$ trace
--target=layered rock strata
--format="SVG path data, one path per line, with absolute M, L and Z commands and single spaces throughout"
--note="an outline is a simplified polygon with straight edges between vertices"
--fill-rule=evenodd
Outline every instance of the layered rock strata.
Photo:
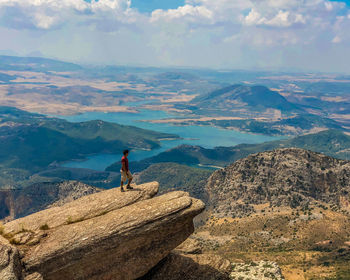
M 21 255 L 21 263 L 23 274 L 27 279 L 38 279 L 42 278 L 46 280 L 71 279 L 100 279 L 135 279 L 144 275 L 180 244 L 194 231 L 193 218 L 204 210 L 204 204 L 199 200 L 191 198 L 187 193 L 179 191 L 155 197 L 159 185 L 155 182 L 138 186 L 133 190 L 122 194 L 119 189 L 108 190 L 84 197 L 59 207 L 51 208 L 11 222 L 4 226 L 3 233 L 16 247 Z

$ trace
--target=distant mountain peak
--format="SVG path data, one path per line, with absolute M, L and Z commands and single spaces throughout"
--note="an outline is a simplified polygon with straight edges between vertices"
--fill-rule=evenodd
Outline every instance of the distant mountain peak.
M 225 111 L 229 112 L 240 111 L 244 110 L 248 113 L 252 113 L 263 112 L 269 109 L 273 109 L 288 113 L 293 112 L 299 112 L 304 111 L 299 106 L 290 102 L 276 91 L 273 91 L 266 87 L 261 85 L 248 86 L 250 85 L 235 84 L 213 91 L 206 95 L 195 98 L 192 103 L 198 108 L 208 111 L 225 113 Z

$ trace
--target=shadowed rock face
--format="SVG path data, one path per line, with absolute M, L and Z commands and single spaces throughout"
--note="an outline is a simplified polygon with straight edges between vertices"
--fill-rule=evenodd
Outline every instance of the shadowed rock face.
M 187 254 L 171 253 L 149 272 L 144 276 L 137 280 L 185 280 L 230 280 L 229 273 L 231 269 L 231 262 L 216 255 L 202 254 Z
M 144 275 L 161 260 L 186 239 L 194 231 L 193 218 L 204 210 L 204 205 L 201 201 L 191 198 L 186 192 L 174 192 L 152 198 L 157 192 L 159 185 L 155 182 L 138 186 L 132 191 L 121 193 L 119 189 L 114 189 L 87 196 L 59 207 L 51 208 L 11 222 L 5 225 L 4 233 L 11 237 L 22 255 L 23 272 L 27 279 L 38 279 L 40 275 L 46 280 L 73 279 L 135 279 Z
M 10 218 L 11 214 L 11 191 L 9 190 L 0 190 L 0 219 L 3 219 Z
M 16 280 L 21 279 L 22 270 L 20 260 L 20 256 L 18 250 L 13 246 L 4 238 L 0 235 L 0 279 L 5 280 Z

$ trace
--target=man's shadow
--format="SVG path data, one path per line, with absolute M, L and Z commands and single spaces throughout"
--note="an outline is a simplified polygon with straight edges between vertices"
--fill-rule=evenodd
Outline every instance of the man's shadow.
M 131 189 L 127 189 L 125 190 L 126 192 L 131 191 L 140 191 L 143 189 L 138 188 L 135 188 Z

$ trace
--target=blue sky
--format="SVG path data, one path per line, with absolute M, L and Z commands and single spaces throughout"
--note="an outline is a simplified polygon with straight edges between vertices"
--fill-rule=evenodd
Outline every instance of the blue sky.
M 220 69 L 294 69 L 331 72 L 350 72 L 350 1 L 308 0 L 133 0 L 101 0 L 97 1 L 79 0 L 0 0 L 0 35 L 1 39 L 0 54 L 13 54 L 24 55 L 33 54 L 81 63 L 131 65 L 172 66 L 205 67 Z
M 330 1 L 341 2 L 345 2 L 349 7 L 350 5 L 350 0 L 332 0 Z
M 174 9 L 180 6 L 184 5 L 184 1 L 178 0 L 132 0 L 131 8 L 132 7 L 136 7 L 139 11 L 144 12 L 151 12 L 156 9 Z

